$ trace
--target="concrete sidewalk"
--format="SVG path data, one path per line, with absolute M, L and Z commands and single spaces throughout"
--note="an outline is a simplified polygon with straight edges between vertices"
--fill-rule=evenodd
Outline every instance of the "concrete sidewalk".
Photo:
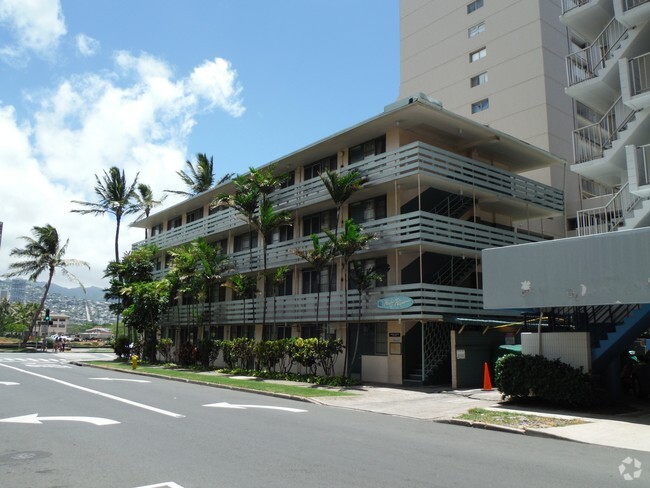
M 619 448 L 650 452 L 650 402 L 632 404 L 633 406 L 600 414 L 582 414 L 557 410 L 532 409 L 502 402 L 500 393 L 496 390 L 484 391 L 479 389 L 465 390 L 447 390 L 436 388 L 424 388 L 410 389 L 379 386 L 364 386 L 350 390 L 355 396 L 317 398 L 316 402 L 327 405 L 373 412 L 391 415 L 450 423 L 567 440 Z M 532 415 L 577 419 L 581 419 L 585 423 L 560 427 L 515 429 L 507 427 L 489 426 L 456 420 L 460 416 L 472 408 L 479 408 L 510 411 Z

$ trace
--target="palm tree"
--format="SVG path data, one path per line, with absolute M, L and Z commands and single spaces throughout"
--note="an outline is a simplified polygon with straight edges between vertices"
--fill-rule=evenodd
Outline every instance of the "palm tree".
M 87 208 L 81 209 L 73 209 L 72 212 L 83 214 L 103 215 L 107 213 L 115 216 L 116 221 L 115 244 L 115 262 L 119 262 L 119 245 L 118 247 L 121 220 L 124 216 L 138 212 L 139 207 L 134 205 L 133 201 L 136 197 L 136 188 L 139 172 L 136 176 L 133 182 L 129 184 L 126 179 L 124 171 L 114 166 L 110 168 L 108 172 L 104 171 L 102 179 L 95 175 L 96 180 L 95 193 L 99 198 L 99 202 L 94 202 L 72 201 Z
M 72 259 L 64 259 L 69 240 L 62 246 L 56 229 L 49 224 L 41 227 L 35 225 L 32 229 L 33 237 L 25 236 L 19 237 L 27 242 L 24 248 L 15 248 L 10 251 L 10 256 L 15 256 L 23 260 L 8 265 L 10 272 L 5 276 L 12 277 L 23 275 L 29 275 L 29 280 L 35 282 L 43 272 L 47 272 L 48 276 L 43 295 L 38 308 L 32 317 L 27 338 L 31 336 L 39 316 L 42 311 L 56 270 L 60 269 L 63 275 L 79 284 L 83 288 L 81 282 L 71 273 L 66 268 L 70 266 L 85 266 L 90 269 L 88 262 Z
M 362 176 L 358 170 L 354 169 L 342 175 L 335 171 L 327 170 L 319 175 L 328 191 L 336 207 L 336 226 L 335 230 L 338 236 L 338 227 L 341 217 L 341 209 L 344 204 L 355 192 L 359 191 L 368 180 L 366 177 Z
M 159 200 L 155 200 L 151 187 L 141 182 L 137 187 L 134 197 L 135 202 L 134 206 L 142 212 L 136 217 L 136 221 L 149 217 L 151 210 L 155 207 L 163 203 L 167 196 L 165 195 Z M 145 227 L 145 239 L 148 239 L 148 229 Z
M 215 246 L 207 242 L 204 238 L 201 237 L 194 240 L 191 244 L 191 249 L 195 256 L 198 267 L 199 291 L 199 300 L 208 303 L 208 315 L 210 322 L 212 319 L 211 309 L 213 299 L 212 294 L 214 286 L 222 282 L 224 278 L 224 274 L 232 269 L 232 265 L 226 254 L 224 254 L 219 246 Z
M 208 158 L 205 153 L 198 153 L 196 157 L 196 165 L 188 160 L 186 161 L 187 171 L 180 170 L 176 172 L 181 179 L 183 183 L 187 186 L 189 191 L 171 190 L 164 190 L 167 192 L 182 195 L 188 197 L 194 196 L 204 192 L 212 188 L 215 183 L 213 157 Z
M 361 326 L 362 306 L 362 299 L 367 296 L 369 290 L 375 283 L 384 279 L 385 274 L 389 268 L 387 264 L 383 266 L 373 266 L 366 268 L 360 261 L 352 261 L 352 269 L 355 287 L 358 293 L 359 300 L 358 309 L 358 317 L 355 342 L 353 354 L 347 357 L 344 367 L 346 371 L 351 370 L 352 364 L 355 360 L 358 348 L 359 340 L 359 335 Z
M 277 326 L 276 315 L 276 300 L 278 288 L 281 285 L 286 281 L 286 277 L 290 270 L 289 266 L 280 266 L 273 271 L 268 277 L 267 281 L 272 289 L 273 291 L 273 322 L 274 326 Z
M 299 249 L 293 249 L 291 252 L 302 259 L 309 263 L 316 273 L 317 277 L 317 290 L 316 315 L 316 323 L 319 328 L 320 326 L 319 321 L 321 277 L 322 270 L 329 266 L 332 260 L 333 252 L 332 240 L 325 243 L 321 244 L 317 234 L 311 234 L 312 245 L 312 249 L 307 250 Z
M 338 237 L 338 228 L 341 218 L 341 211 L 343 206 L 351 197 L 355 193 L 361 189 L 368 179 L 362 175 L 358 170 L 354 169 L 342 175 L 335 171 L 327 170 L 319 175 L 329 193 L 336 207 L 336 217 L 335 236 Z M 332 273 L 328 277 L 329 281 L 328 292 L 328 324 L 330 321 L 331 305 Z
M 243 299 L 243 323 L 246 327 L 246 302 L 247 298 L 254 297 L 254 295 L 257 291 L 256 281 L 251 275 L 245 275 L 241 273 L 236 274 L 229 277 L 229 279 L 222 285 L 234 291 L 235 299 Z
M 263 273 L 264 278 L 263 299 L 263 317 L 262 319 L 263 333 L 266 329 L 266 315 L 267 307 L 266 300 L 268 296 L 268 289 L 270 286 L 267 279 L 267 269 L 268 245 L 272 238 L 273 232 L 279 228 L 285 226 L 292 226 L 293 215 L 287 210 L 283 210 L 278 212 L 274 210 L 272 201 L 267 200 L 263 200 L 260 208 L 259 215 L 253 219 L 253 225 L 258 231 L 262 238 Z
M 344 223 L 344 228 L 342 233 L 338 237 L 330 231 L 325 230 L 326 235 L 334 242 L 334 254 L 341 257 L 343 266 L 342 265 L 343 272 L 345 312 L 346 330 L 348 321 L 348 284 L 349 264 L 354 254 L 364 249 L 367 249 L 370 241 L 376 239 L 376 235 L 363 233 L 362 228 L 350 219 L 346 219 Z

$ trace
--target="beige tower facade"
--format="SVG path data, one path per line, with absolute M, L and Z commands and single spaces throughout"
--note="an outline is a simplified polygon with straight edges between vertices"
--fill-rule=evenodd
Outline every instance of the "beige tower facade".
M 573 162 L 572 131 L 574 127 L 573 101 L 565 92 L 566 80 L 565 59 L 569 52 L 567 28 L 558 20 L 562 10 L 559 0 L 400 0 L 401 73 L 400 98 L 419 91 L 440 101 L 447 109 L 512 135 L 561 157 L 569 164 Z M 565 235 L 565 220 L 575 216 L 579 200 L 578 178 L 566 166 L 532 173 L 527 176 L 566 191 L 566 215 L 549 223 L 543 231 L 558 237 Z

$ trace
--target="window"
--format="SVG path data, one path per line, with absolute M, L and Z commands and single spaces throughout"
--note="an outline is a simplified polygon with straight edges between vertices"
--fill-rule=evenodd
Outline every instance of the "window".
M 382 280 L 374 280 L 369 289 L 383 287 L 387 286 L 389 266 L 387 261 L 387 257 L 378 257 L 373 259 L 360 260 L 354 261 L 363 265 L 363 269 L 367 271 L 374 267 L 374 272 L 382 276 Z M 354 265 L 352 261 L 349 266 L 349 280 L 348 289 L 352 290 L 356 290 L 356 283 L 354 271 Z
M 234 243 L 234 252 L 239 252 L 247 250 L 258 247 L 258 236 L 256 232 L 245 233 L 235 236 Z
M 480 8 L 484 6 L 484 0 L 475 0 L 473 1 L 467 5 L 467 14 L 470 14 Z
M 274 230 L 271 236 L 270 243 L 286 242 L 293 239 L 293 226 L 288 225 L 284 225 Z
M 313 268 L 302 270 L 302 294 L 319 293 L 318 284 L 318 272 Z M 320 273 L 320 292 L 324 292 L 328 290 L 328 282 L 331 286 L 331 291 L 336 291 L 336 273 L 334 268 L 331 266 L 323 269 Z M 329 279 L 330 271 L 332 272 L 332 280 Z
M 186 223 L 188 224 L 195 221 L 200 219 L 203 218 L 203 208 L 199 208 L 187 213 L 186 218 Z
M 350 148 L 349 151 L 349 163 L 351 164 L 362 161 L 369 157 L 384 153 L 386 150 L 386 140 L 384 135 Z
M 161 223 L 156 225 L 151 228 L 151 237 L 153 237 L 158 234 L 161 234 L 163 230 L 163 224 Z
M 486 48 L 484 47 L 476 51 L 470 53 L 469 57 L 470 59 L 470 63 L 476 62 L 477 61 L 485 57 L 486 55 Z
M 182 218 L 183 217 L 179 216 L 169 220 L 167 224 L 167 229 L 168 231 L 181 226 L 182 224 Z
M 304 237 L 320 233 L 324 229 L 332 229 L 336 227 L 336 210 L 332 210 L 306 216 L 303 219 L 303 235 Z
M 471 78 L 470 83 L 471 87 L 474 87 L 485 84 L 488 80 L 488 76 L 487 72 L 483 72 Z
M 276 326 L 276 339 L 287 339 L 291 338 L 292 334 L 292 327 L 290 326 Z
M 281 176 L 282 180 L 280 184 L 280 188 L 286 188 L 294 185 L 295 183 L 295 171 L 289 171 Z
M 293 275 L 290 273 L 286 273 L 282 282 L 282 283 L 276 285 L 275 296 L 289 296 L 293 294 Z
M 309 164 L 304 167 L 304 180 L 306 181 L 318 177 L 320 173 L 329 170 L 333 171 L 337 169 L 337 155 L 332 155 Z
M 480 112 L 485 110 L 489 108 L 489 99 L 485 99 L 481 100 L 472 104 L 471 108 L 471 112 L 472 114 Z
M 383 196 L 351 204 L 349 208 L 350 217 L 355 223 L 359 224 L 375 220 L 386 218 L 386 195 Z
M 320 336 L 319 331 L 320 333 L 320 327 L 316 324 L 311 324 L 307 325 L 301 325 L 301 333 L 300 337 L 304 339 L 313 338 L 319 338 Z
M 485 31 L 485 22 L 483 21 L 473 26 L 468 29 L 468 37 L 471 38 L 475 37 L 481 33 Z

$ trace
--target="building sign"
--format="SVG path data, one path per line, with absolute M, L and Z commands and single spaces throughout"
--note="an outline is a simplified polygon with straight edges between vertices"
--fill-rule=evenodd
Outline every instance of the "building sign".
M 401 310 L 406 309 L 410 307 L 414 304 L 414 300 L 412 298 L 405 296 L 391 296 L 382 298 L 377 301 L 377 307 L 381 309 L 394 310 Z

